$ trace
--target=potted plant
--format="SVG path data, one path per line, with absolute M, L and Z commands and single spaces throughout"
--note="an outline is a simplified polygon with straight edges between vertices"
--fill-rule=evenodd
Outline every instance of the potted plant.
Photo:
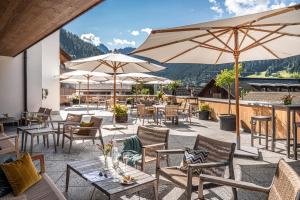
M 157 94 L 157 98 L 161 103 L 163 100 L 164 93 L 162 91 L 158 91 Z
M 284 95 L 281 99 L 283 101 L 284 105 L 291 105 L 292 103 L 292 99 L 293 101 L 294 96 L 289 93 L 288 95 Z
M 209 119 L 210 109 L 209 105 L 205 103 L 201 103 L 199 107 L 199 113 L 198 111 L 199 115 L 199 119 L 202 120 L 207 120 Z
M 117 123 L 126 123 L 128 120 L 128 109 L 126 105 L 124 105 L 116 104 L 114 108 L 113 106 L 113 109 L 112 109 L 115 116 L 115 119 Z
M 176 89 L 180 87 L 182 84 L 183 83 L 179 80 L 175 80 L 177 81 L 173 81 L 168 84 L 167 87 L 168 90 L 171 91 L 172 95 L 176 96 Z
M 222 114 L 219 116 L 220 120 L 220 129 L 222 130 L 231 131 L 235 131 L 236 129 L 236 115 L 231 114 L 231 87 L 235 80 L 235 70 L 233 69 L 231 70 L 225 69 L 223 70 L 222 70 L 220 74 L 217 75 L 216 80 L 216 86 L 226 88 L 228 93 L 228 111 L 226 114 Z
M 74 93 L 73 95 L 72 93 L 72 101 L 73 105 L 78 105 L 79 103 L 79 96 L 78 95 Z

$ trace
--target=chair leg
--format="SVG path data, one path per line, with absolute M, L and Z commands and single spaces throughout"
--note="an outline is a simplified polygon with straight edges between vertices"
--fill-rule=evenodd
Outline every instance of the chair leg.
M 198 199 L 203 200 L 204 200 L 203 187 L 203 183 L 200 178 L 198 188 Z
M 169 167 L 170 166 L 169 163 L 169 155 L 167 155 L 166 160 L 167 166 Z
M 62 150 L 64 148 L 65 138 L 64 134 L 63 136 L 62 141 Z
M 93 144 L 95 144 L 95 140 L 93 138 L 92 140 Z
M 70 139 L 70 143 L 68 153 L 70 153 L 72 145 L 72 141 L 73 142 L 71 138 Z

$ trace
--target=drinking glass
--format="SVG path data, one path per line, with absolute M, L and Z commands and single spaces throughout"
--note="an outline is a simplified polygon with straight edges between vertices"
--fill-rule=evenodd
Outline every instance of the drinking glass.
M 127 170 L 127 166 L 129 157 L 129 153 L 128 152 L 124 152 L 123 155 L 123 161 L 125 165 L 124 170 L 124 174 L 125 174 Z

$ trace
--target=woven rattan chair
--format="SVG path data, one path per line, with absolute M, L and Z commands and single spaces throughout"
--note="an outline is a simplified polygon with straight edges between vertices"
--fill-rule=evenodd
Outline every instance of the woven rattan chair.
M 278 163 L 276 172 L 273 179 L 271 186 L 267 187 L 264 187 L 256 185 L 255 184 L 241 181 L 236 181 L 208 175 L 204 174 L 200 175 L 199 196 L 200 199 L 203 199 L 203 191 L 202 187 L 203 183 L 207 182 L 216 184 L 229 186 L 235 188 L 239 188 L 248 190 L 252 191 L 263 192 L 268 195 L 268 200 L 300 200 L 300 179 L 298 175 L 284 160 L 280 160 Z
M 168 119 L 171 119 L 173 124 L 175 119 L 175 123 L 178 123 L 178 106 L 176 105 L 166 105 L 164 110 L 162 110 L 162 112 L 164 119 L 165 123 Z
M 104 119 L 92 116 L 90 120 L 90 122 L 92 122 L 95 124 L 91 127 L 81 127 L 72 125 L 70 128 L 65 130 L 63 134 L 62 147 L 63 148 L 64 148 L 65 138 L 67 138 L 70 140 L 69 151 L 68 150 L 69 154 L 72 146 L 72 142 L 75 140 L 92 140 L 94 145 L 96 139 L 99 139 L 102 145 L 104 145 L 103 139 L 101 131 L 101 127 L 103 120 Z M 89 131 L 89 135 L 81 135 L 77 134 L 79 130 L 84 130 Z
M 139 118 L 141 122 L 142 119 L 143 121 L 143 126 L 144 124 L 145 116 L 148 120 L 148 124 L 149 122 L 149 117 L 152 117 L 154 120 L 154 108 L 152 107 L 147 107 L 143 104 L 137 104 L 137 118 Z
M 142 145 L 142 159 L 136 163 L 138 164 L 136 165 L 140 166 L 142 171 L 144 171 L 145 167 L 146 164 L 152 162 L 156 161 L 156 155 L 155 151 L 161 149 L 168 149 L 169 129 L 163 128 L 150 128 L 143 126 L 139 126 L 137 131 L 137 135 Z M 123 142 L 128 138 L 124 138 L 120 139 L 113 140 L 117 143 Z M 167 163 L 168 166 L 169 164 L 169 160 L 167 155 L 165 155 L 161 157 L 163 158 L 161 159 L 165 159 Z
M 192 192 L 197 191 L 199 183 L 199 175 L 194 175 L 193 172 L 196 169 L 202 169 L 202 173 L 205 174 L 214 175 L 220 177 L 224 177 L 226 168 L 229 167 L 229 178 L 234 180 L 233 162 L 233 158 L 235 147 L 235 143 L 229 143 L 212 139 L 199 135 L 198 135 L 195 142 L 194 149 L 205 148 L 209 153 L 205 163 L 193 164 L 189 164 L 187 172 L 180 170 L 178 166 L 160 168 L 160 159 L 162 155 L 177 154 L 184 154 L 184 150 L 180 149 L 174 150 L 157 150 L 157 163 L 156 176 L 159 184 L 159 179 L 160 175 L 171 181 L 180 187 L 186 190 L 185 194 L 187 199 L 191 199 Z M 217 185 L 210 184 L 206 184 L 204 188 L 216 187 Z M 234 197 L 236 197 L 236 191 L 234 188 L 233 191 Z

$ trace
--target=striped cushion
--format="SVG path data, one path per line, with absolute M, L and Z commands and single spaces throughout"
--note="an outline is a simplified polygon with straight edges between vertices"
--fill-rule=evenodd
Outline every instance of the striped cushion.
M 185 151 L 183 158 L 183 159 L 180 165 L 180 169 L 183 171 L 187 171 L 188 169 L 188 165 L 191 164 L 203 163 L 206 162 L 206 158 L 208 157 L 209 152 L 205 149 L 203 148 L 195 150 L 194 149 L 186 148 Z M 198 175 L 201 173 L 201 169 L 195 169 L 193 173 L 197 175 Z

